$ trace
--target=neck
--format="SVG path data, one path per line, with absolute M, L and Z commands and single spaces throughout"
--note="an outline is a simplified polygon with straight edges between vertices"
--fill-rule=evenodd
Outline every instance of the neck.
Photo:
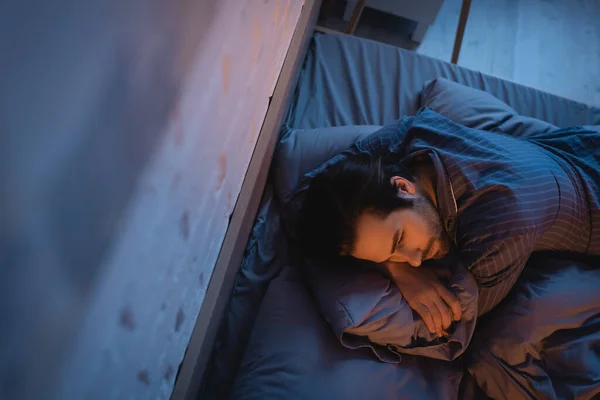
M 422 195 L 427 197 L 433 204 L 437 209 L 438 205 L 437 198 L 435 190 L 436 186 L 435 184 L 437 176 L 435 170 L 433 166 L 430 162 L 422 162 L 415 166 L 414 170 L 416 182 L 419 189 Z

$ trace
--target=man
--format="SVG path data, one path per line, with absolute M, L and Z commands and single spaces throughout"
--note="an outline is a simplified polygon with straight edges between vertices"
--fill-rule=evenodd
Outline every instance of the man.
M 441 334 L 460 313 L 455 299 L 429 268 L 414 268 L 437 260 L 456 263 L 470 270 L 478 282 L 479 290 L 478 314 L 483 315 L 497 305 L 510 291 L 533 252 L 564 252 L 586 257 L 600 256 L 600 133 L 574 128 L 527 138 L 517 138 L 502 134 L 474 130 L 455 124 L 426 108 L 415 117 L 405 118 L 358 143 L 317 171 L 306 193 L 300 218 L 300 236 L 308 255 L 327 259 L 348 256 L 371 261 L 385 267 L 409 304 L 422 318 L 432 333 Z

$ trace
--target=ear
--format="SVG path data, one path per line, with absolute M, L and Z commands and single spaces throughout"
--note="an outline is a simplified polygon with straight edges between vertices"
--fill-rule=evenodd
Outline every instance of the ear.
M 416 187 L 414 183 L 407 179 L 399 176 L 394 176 L 390 178 L 390 183 L 398 189 L 398 195 L 401 196 L 408 194 L 409 195 L 416 195 Z

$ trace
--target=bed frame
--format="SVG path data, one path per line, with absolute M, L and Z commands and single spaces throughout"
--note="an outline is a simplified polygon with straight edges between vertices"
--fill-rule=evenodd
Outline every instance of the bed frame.
M 171 396 L 172 400 L 188 400 L 197 399 L 203 384 L 221 323 L 225 314 L 250 233 L 256 217 L 284 116 L 288 108 L 309 43 L 316 26 L 321 0 L 305 0 L 303 7 L 274 91 L 236 204 L 211 278 L 200 310 Z

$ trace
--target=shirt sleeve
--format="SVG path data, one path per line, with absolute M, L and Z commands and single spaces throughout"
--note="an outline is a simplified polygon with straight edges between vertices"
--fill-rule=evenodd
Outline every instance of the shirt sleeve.
M 471 249 L 464 249 L 461 253 L 460 258 L 461 264 L 469 269 L 477 282 L 479 290 L 478 311 L 479 316 L 488 312 L 504 299 L 514 286 L 530 256 L 533 251 L 535 234 L 530 232 L 489 244 L 481 243 Z

